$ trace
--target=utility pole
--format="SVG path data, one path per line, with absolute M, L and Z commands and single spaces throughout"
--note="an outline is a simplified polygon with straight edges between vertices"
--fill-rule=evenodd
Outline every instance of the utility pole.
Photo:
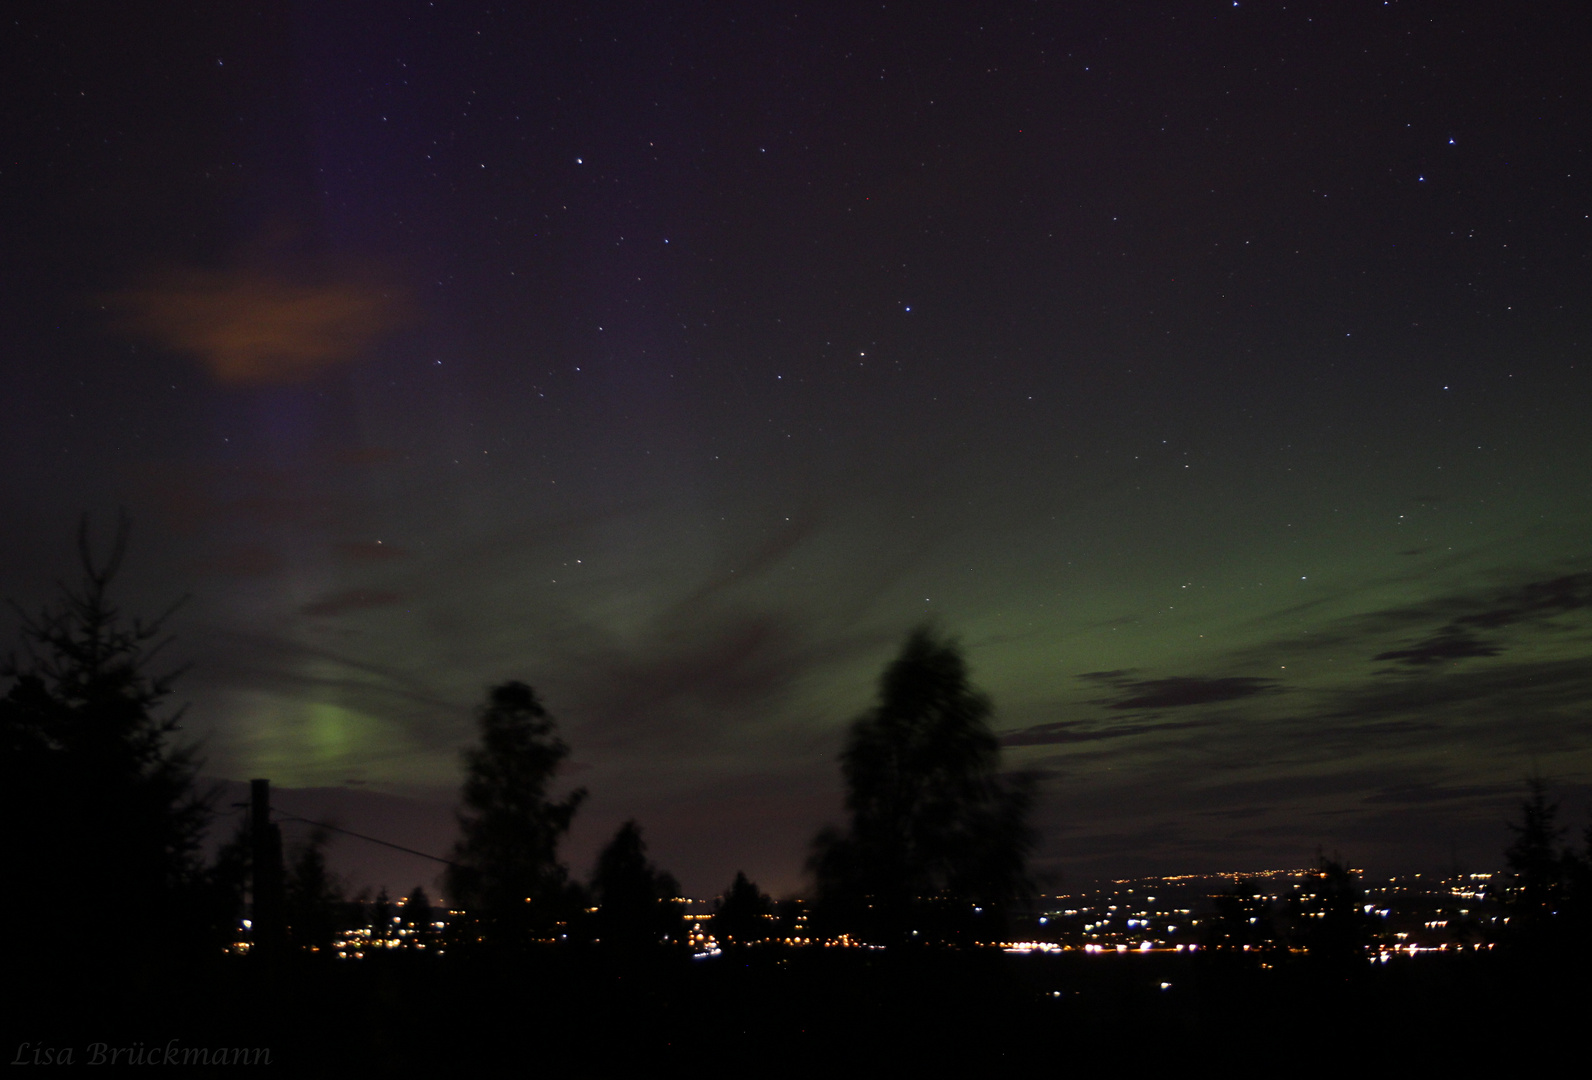
M 251 779 L 251 819 L 252 913 L 253 949 L 260 955 L 278 956 L 283 950 L 285 939 L 282 845 L 280 829 L 270 821 L 269 779 Z

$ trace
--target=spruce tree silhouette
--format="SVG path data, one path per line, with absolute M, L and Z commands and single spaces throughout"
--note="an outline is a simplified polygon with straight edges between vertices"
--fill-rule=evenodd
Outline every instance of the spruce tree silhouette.
M 287 869 L 284 891 L 286 906 L 287 940 L 298 949 L 329 954 L 333 940 L 348 922 L 348 904 L 341 884 L 328 868 L 325 853 L 331 834 L 323 828 L 316 828 L 297 847 Z
M 422 886 L 416 885 L 405 902 L 403 910 L 403 922 L 410 935 L 422 943 L 429 943 L 435 936 L 435 911 L 428 895 Z
M 771 898 L 763 892 L 739 870 L 732 884 L 720 903 L 712 923 L 714 935 L 721 944 L 742 945 L 769 938 L 773 933 L 775 907 Z
M 1232 888 L 1212 897 L 1216 916 L 1205 925 L 1204 941 L 1207 947 L 1237 950 L 1256 950 L 1275 943 L 1276 931 L 1270 900 L 1258 890 L 1258 881 L 1250 878 L 1237 878 Z
M 1506 866 L 1504 906 L 1507 917 L 1506 937 L 1525 949 L 1537 949 L 1546 944 L 1564 898 L 1567 856 L 1556 848 L 1565 830 L 1555 825 L 1559 804 L 1547 802 L 1547 783 L 1538 776 L 1527 779 L 1528 796 L 1520 803 L 1521 823 L 1508 825 L 1516 839 L 1505 851 Z
M 1332 974 L 1360 975 L 1366 971 L 1367 947 L 1372 943 L 1374 925 L 1364 909 L 1364 893 L 1354 873 L 1344 862 L 1318 854 L 1310 895 L 1295 905 L 1299 941 L 1315 966 Z
M 247 899 L 252 876 L 253 848 L 250 823 L 246 815 L 237 824 L 230 839 L 221 846 L 207 871 L 212 898 L 213 922 L 218 931 L 217 938 L 228 945 L 237 939 L 241 930 L 241 921 L 248 914 Z
M 368 909 L 369 923 L 373 939 L 384 942 L 394 936 L 394 907 L 385 884 L 379 891 L 377 896 Z
M 677 898 L 678 886 L 672 875 L 659 870 L 648 861 L 639 825 L 632 819 L 623 824 L 598 858 L 591 884 L 592 899 L 598 907 L 594 922 L 599 942 L 617 951 L 628 954 L 666 944 L 680 944 L 684 941 L 683 911 Z
M 458 818 L 462 834 L 446 876 L 449 897 L 470 913 L 458 936 L 462 944 L 474 941 L 502 947 L 523 947 L 534 941 L 558 936 L 558 927 L 579 910 L 578 890 L 571 888 L 566 867 L 558 861 L 557 850 L 587 792 L 582 787 L 561 800 L 548 799 L 548 788 L 570 751 L 532 689 L 522 682 L 508 682 L 491 689 L 488 702 L 478 714 L 482 742 L 465 754 L 467 773 L 462 795 L 464 807 Z
M 1592 828 L 1588 828 L 1583 835 L 1583 848 L 1579 851 L 1568 849 L 1561 854 L 1563 901 L 1561 906 L 1562 918 L 1569 933 L 1569 944 L 1585 958 L 1592 950 Z
M 44 947 L 58 960 L 78 950 L 106 961 L 141 962 L 205 947 L 213 910 L 197 848 L 209 820 L 211 799 L 195 790 L 195 748 L 176 743 L 182 711 L 166 705 L 181 668 L 158 673 L 151 670 L 168 639 L 163 628 L 174 607 L 152 621 L 125 618 L 111 599 L 111 588 L 127 551 L 131 524 L 124 513 L 107 557 L 97 561 L 91 549 L 86 514 L 76 537 L 82 578 L 76 586 L 61 585 L 59 599 L 36 614 L 21 612 L 21 648 L 0 670 L 12 682 L 0 704 L 0 800 L 7 826 L 0 833 L 0 863 L 26 887 L 0 889 L 0 921 L 14 962 Z
M 852 723 L 841 759 L 850 823 L 844 831 L 829 827 L 815 839 L 809 865 L 817 880 L 820 919 L 830 926 L 884 942 L 963 937 L 978 930 L 980 912 L 991 930 L 998 929 L 997 915 L 1031 889 L 1026 863 L 1035 836 L 1028 820 L 1033 794 L 1027 778 L 1004 779 L 999 773 L 999 745 L 988 724 L 991 707 L 986 697 L 970 687 L 959 646 L 925 625 L 913 631 L 880 680 L 878 705 Z

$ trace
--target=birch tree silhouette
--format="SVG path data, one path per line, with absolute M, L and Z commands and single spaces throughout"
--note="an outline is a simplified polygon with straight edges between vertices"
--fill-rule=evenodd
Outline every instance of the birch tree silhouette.
M 989 727 L 990 701 L 970 685 L 959 645 L 924 625 L 913 631 L 880 680 L 878 703 L 852 723 L 840 761 L 846 788 L 847 827 L 826 829 L 815 838 L 809 865 L 817 880 L 820 915 L 828 923 L 880 941 L 959 937 L 973 932 L 981 914 L 993 930 L 996 915 L 1030 889 L 1026 862 L 1035 838 L 1029 819 L 1033 792 L 1026 778 L 1001 776 L 999 743 Z

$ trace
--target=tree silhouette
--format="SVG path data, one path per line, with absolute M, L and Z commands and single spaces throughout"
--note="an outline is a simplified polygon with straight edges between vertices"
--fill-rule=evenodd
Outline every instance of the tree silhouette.
M 1312 876 L 1313 892 L 1296 903 L 1294 913 L 1297 920 L 1299 940 L 1315 963 L 1332 971 L 1359 974 L 1364 969 L 1367 946 L 1372 943 L 1374 925 L 1364 910 L 1364 893 L 1353 871 L 1341 861 L 1318 854 L 1316 869 Z
M 385 885 L 383 885 L 369 908 L 369 922 L 374 940 L 385 942 L 393 936 L 393 905 Z
M 678 886 L 672 875 L 661 871 L 648 861 L 640 828 L 633 819 L 624 823 L 599 856 L 592 879 L 591 892 L 598 909 L 594 920 L 599 941 L 621 951 L 630 951 L 683 940 L 683 913 L 677 900 Z
M 414 942 L 429 947 L 439 936 L 434 924 L 436 920 L 436 910 L 424 888 L 417 884 L 412 890 L 403 907 L 403 922 L 410 938 Z
M 1528 796 L 1520 803 L 1521 823 L 1507 825 L 1516 837 L 1505 853 L 1507 868 L 1504 899 L 1508 936 L 1528 946 L 1540 945 L 1553 925 L 1564 897 L 1567 855 L 1556 849 L 1564 830 L 1556 825 L 1558 803 L 1548 803 L 1546 782 L 1539 777 L 1527 779 Z
M 775 908 L 772 899 L 762 891 L 739 870 L 732 884 L 720 903 L 712 924 L 715 937 L 723 944 L 745 944 L 769 937 L 773 929 Z
M 194 748 L 174 743 L 183 710 L 166 707 L 180 669 L 155 674 L 151 669 L 168 638 L 163 629 L 170 612 L 151 621 L 124 618 L 111 599 L 111 588 L 127 551 L 130 524 L 123 514 L 109 553 L 102 562 L 92 555 L 86 515 L 77 533 L 81 578 L 76 586 L 61 585 L 59 599 L 36 614 L 21 612 L 21 648 L 0 670 L 12 682 L 0 705 L 0 802 L 6 814 L 0 861 L 27 883 L 26 889 L 6 888 L 0 918 L 7 934 L 26 928 L 20 947 L 47 941 L 58 956 L 78 945 L 102 955 L 148 956 L 181 944 L 198 946 L 212 914 L 197 846 L 210 817 L 210 800 L 196 792 Z
M 561 800 L 548 799 L 548 787 L 570 752 L 533 690 L 522 682 L 507 682 L 490 690 L 488 703 L 479 711 L 480 745 L 464 753 L 467 772 L 462 795 L 464 807 L 458 818 L 462 834 L 446 876 L 449 896 L 470 913 L 476 940 L 499 945 L 522 946 L 535 939 L 550 937 L 577 906 L 568 881 L 567 869 L 557 860 L 557 848 L 587 792 L 577 789 Z
M 1232 888 L 1212 897 L 1216 917 L 1206 924 L 1204 938 L 1207 946 L 1240 950 L 1262 948 L 1275 942 L 1276 930 L 1269 898 L 1259 892 L 1257 880 L 1250 878 L 1237 878 Z
M 214 922 L 220 940 L 228 944 L 236 941 L 241 931 L 241 921 L 248 913 L 247 898 L 252 872 L 253 853 L 250 821 L 245 817 L 237 825 L 230 839 L 222 845 L 208 871 Z
M 418 933 L 428 927 L 433 920 L 433 910 L 429 897 L 422 885 L 415 885 L 404 904 L 403 920 L 406 926 Z
M 331 834 L 323 828 L 316 828 L 297 847 L 287 868 L 284 888 L 288 939 L 291 944 L 302 949 L 327 951 L 347 918 L 347 902 L 341 884 L 328 868 L 325 853 Z
M 881 678 L 878 704 L 852 723 L 841 759 L 850 822 L 846 830 L 826 829 L 815 839 L 809 865 L 817 880 L 820 913 L 828 923 L 881 940 L 903 940 L 911 936 L 948 937 L 970 933 L 977 909 L 992 917 L 1031 888 L 1025 864 L 1034 839 L 1028 819 L 1033 795 L 1026 778 L 1006 779 L 999 774 L 999 745 L 988 724 L 991 707 L 986 697 L 970 687 L 959 646 L 926 626 L 915 629 Z
M 1569 944 L 1584 956 L 1592 952 L 1592 828 L 1588 828 L 1582 835 L 1583 846 L 1581 850 L 1566 849 L 1561 855 L 1562 887 L 1561 919 L 1569 931 Z

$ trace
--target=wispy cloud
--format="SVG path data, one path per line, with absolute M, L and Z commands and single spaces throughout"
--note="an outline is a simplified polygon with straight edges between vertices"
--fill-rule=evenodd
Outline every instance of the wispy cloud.
M 1105 741 L 1175 730 L 1209 726 L 1216 721 L 1192 720 L 1173 722 L 1136 722 L 1107 724 L 1083 720 L 1044 723 L 1005 733 L 1000 737 L 1001 744 L 1010 747 L 1066 744 Z
M 303 614 L 319 617 L 329 617 L 349 612 L 389 606 L 402 602 L 405 598 L 403 594 L 386 590 L 355 588 L 337 592 L 305 605 L 301 609 Z
M 1235 701 L 1275 692 L 1279 689 L 1277 679 L 1246 677 L 1174 676 L 1149 679 L 1135 679 L 1131 670 L 1085 673 L 1080 679 L 1113 687 L 1121 696 L 1099 702 L 1109 709 L 1124 711 L 1150 711 Z
M 1501 646 L 1483 641 L 1465 633 L 1443 633 L 1406 648 L 1391 650 L 1377 654 L 1374 659 L 1378 661 L 1397 661 L 1405 664 L 1421 666 L 1457 659 L 1495 656 L 1503 651 Z
M 1475 631 L 1527 627 L 1539 630 L 1564 629 L 1553 625 L 1554 620 L 1592 607 L 1592 574 L 1580 573 L 1532 581 L 1470 595 L 1457 595 L 1444 598 L 1441 605 L 1450 616 L 1428 636 L 1403 648 L 1382 651 L 1373 657 L 1378 661 L 1393 661 L 1412 666 L 1424 666 L 1450 660 L 1499 656 L 1507 646 L 1502 640 L 1481 638 Z M 1409 616 L 1417 616 L 1419 611 L 1409 611 Z

